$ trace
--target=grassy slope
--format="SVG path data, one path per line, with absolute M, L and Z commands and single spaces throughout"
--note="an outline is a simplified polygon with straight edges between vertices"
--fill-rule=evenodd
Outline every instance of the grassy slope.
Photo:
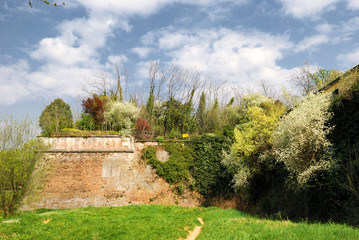
M 256 218 L 234 210 L 224 210 L 216 208 L 188 208 L 148 205 L 144 206 L 111 207 L 107 208 L 87 208 L 68 210 L 46 210 L 30 212 L 24 212 L 11 218 L 3 219 L 0 225 L 0 239 L 127 239 L 170 239 L 185 238 L 188 233 L 186 229 L 192 230 L 195 225 L 200 225 L 196 217 L 202 217 L 205 223 L 198 239 L 306 239 L 359 239 L 359 230 L 342 225 L 332 224 L 317 224 L 295 223 L 288 221 L 275 221 Z M 19 222 L 10 222 L 14 220 L 19 220 Z

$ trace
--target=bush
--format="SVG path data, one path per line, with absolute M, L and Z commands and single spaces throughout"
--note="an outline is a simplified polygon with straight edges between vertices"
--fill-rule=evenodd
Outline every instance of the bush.
M 98 96 L 95 94 L 91 97 L 83 100 L 82 103 L 83 113 L 81 117 L 83 121 L 82 129 L 85 130 L 98 130 L 102 129 L 104 121 L 104 115 L 106 103 L 109 101 L 107 96 Z
M 276 155 L 278 161 L 284 162 L 285 166 L 294 176 L 298 184 L 303 186 L 315 178 L 316 174 L 322 171 L 328 171 L 332 166 L 331 158 L 332 154 L 332 145 L 326 136 L 331 132 L 332 127 L 327 126 L 327 122 L 332 116 L 328 109 L 330 104 L 330 94 L 325 93 L 316 95 L 309 93 L 305 100 L 284 117 L 280 123 L 274 134 L 273 149 Z
M 124 102 L 122 102 L 114 101 L 110 102 L 106 105 L 106 110 L 104 114 L 105 119 L 107 127 L 111 130 L 117 131 L 121 131 L 121 132 L 124 136 L 128 136 L 131 135 L 134 127 L 134 124 L 140 112 L 140 109 L 135 106 L 134 104 L 128 102 L 122 103 Z
M 78 129 L 83 130 L 87 130 L 92 131 L 96 129 L 97 129 L 96 124 L 96 123 L 93 118 L 90 114 L 82 113 L 81 112 L 81 116 L 79 120 L 75 122 L 75 125 Z
M 146 120 L 140 117 L 139 117 L 136 122 L 135 127 L 135 134 L 136 138 L 141 139 L 148 139 L 151 135 L 151 127 L 150 123 Z

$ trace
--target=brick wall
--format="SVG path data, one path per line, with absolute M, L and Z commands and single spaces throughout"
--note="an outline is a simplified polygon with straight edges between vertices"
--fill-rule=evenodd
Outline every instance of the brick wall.
M 181 197 L 172 192 L 172 187 L 161 178 L 157 176 L 151 167 L 141 161 L 141 152 L 144 147 L 150 145 L 158 145 L 154 142 L 136 143 L 130 138 L 109 137 L 69 138 L 63 138 L 47 138 L 43 140 L 52 146 L 38 163 L 34 172 L 26 194 L 21 204 L 20 210 L 28 210 L 40 208 L 73 208 L 91 206 L 120 206 L 132 204 L 157 204 L 170 205 L 177 204 L 183 206 L 198 206 L 200 202 L 200 195 L 189 191 Z

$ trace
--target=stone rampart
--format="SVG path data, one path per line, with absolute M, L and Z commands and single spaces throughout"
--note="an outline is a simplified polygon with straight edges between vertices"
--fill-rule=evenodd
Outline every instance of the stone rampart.
M 120 206 L 132 204 L 154 204 L 192 206 L 198 206 L 200 202 L 199 194 L 188 192 L 181 196 L 176 195 L 173 191 L 171 186 L 158 176 L 152 168 L 141 160 L 141 153 L 143 148 L 148 145 L 157 145 L 156 142 L 135 143 L 133 138 L 107 137 L 62 137 L 60 138 L 44 138 L 44 142 L 52 146 L 45 152 L 43 157 L 38 161 L 26 194 L 21 204 L 20 210 L 28 210 L 42 208 L 73 208 L 91 206 Z
M 51 146 L 48 152 L 131 152 L 135 151 L 134 140 L 130 138 L 121 138 L 117 136 L 107 136 L 105 137 L 68 137 L 46 138 L 42 138 L 43 142 Z

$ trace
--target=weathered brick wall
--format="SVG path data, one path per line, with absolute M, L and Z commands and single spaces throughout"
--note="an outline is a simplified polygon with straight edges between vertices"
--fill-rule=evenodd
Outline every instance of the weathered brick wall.
M 167 205 L 178 204 L 184 206 L 198 206 L 200 202 L 199 194 L 187 191 L 182 197 L 174 194 L 170 185 L 161 178 L 157 176 L 152 168 L 141 161 L 141 150 L 148 145 L 154 145 L 158 143 L 134 143 L 133 139 L 113 137 L 95 138 L 55 138 L 45 139 L 53 145 L 37 164 L 26 195 L 21 203 L 21 210 L 27 210 L 41 208 L 73 208 L 91 206 L 120 206 L 132 204 L 162 204 Z

